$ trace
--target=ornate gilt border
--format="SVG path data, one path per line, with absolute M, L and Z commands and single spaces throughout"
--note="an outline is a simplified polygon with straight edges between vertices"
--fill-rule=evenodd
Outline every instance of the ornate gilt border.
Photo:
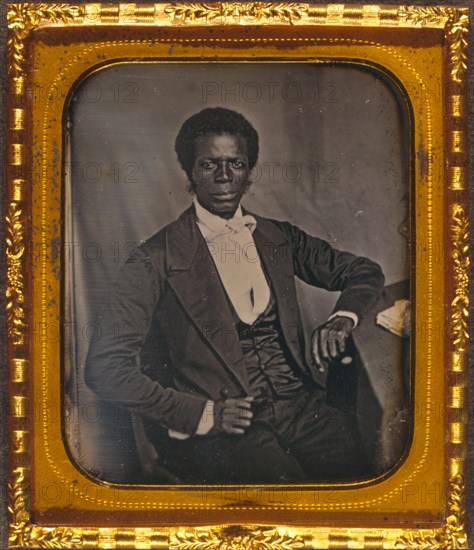
M 12 453 L 11 478 L 9 485 L 10 545 L 47 548 L 118 547 L 194 549 L 271 548 L 288 549 L 304 547 L 321 548 L 399 548 L 454 549 L 467 548 L 465 525 L 465 501 L 466 421 L 469 282 L 469 223 L 467 211 L 466 95 L 468 9 L 455 7 L 320 5 L 285 3 L 244 3 L 130 4 L 89 4 L 76 6 L 69 4 L 13 4 L 8 7 L 9 38 L 8 43 L 10 90 L 8 105 L 8 125 L 10 136 L 8 147 L 7 263 L 8 273 L 7 300 L 10 382 L 12 388 L 10 424 Z M 447 245 L 451 255 L 454 290 L 451 299 L 452 334 L 449 369 L 449 472 L 450 484 L 448 502 L 449 513 L 442 528 L 436 530 L 370 529 L 306 528 L 231 526 L 189 528 L 95 528 L 43 527 L 33 523 L 29 510 L 29 440 L 31 429 L 28 419 L 28 355 L 25 269 L 28 259 L 24 219 L 31 174 L 28 174 L 24 136 L 28 126 L 28 114 L 25 109 L 27 90 L 26 47 L 33 30 L 58 24 L 65 25 L 158 24 L 162 26 L 199 25 L 206 23 L 250 25 L 268 24 L 309 25 L 331 25 L 410 28 L 423 27 L 442 29 L 448 46 L 449 64 L 448 116 L 451 124 L 448 176 L 451 207 L 447 213 L 451 230 Z

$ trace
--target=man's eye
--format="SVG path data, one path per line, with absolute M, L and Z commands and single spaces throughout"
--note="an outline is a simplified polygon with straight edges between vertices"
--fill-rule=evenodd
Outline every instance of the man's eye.
M 233 167 L 237 169 L 241 169 L 245 167 L 245 162 L 244 162 L 240 160 L 236 160 L 231 163 Z
M 205 161 L 207 162 L 203 162 L 201 166 L 205 169 L 208 170 L 214 169 L 216 166 L 216 164 L 215 163 L 210 161 Z

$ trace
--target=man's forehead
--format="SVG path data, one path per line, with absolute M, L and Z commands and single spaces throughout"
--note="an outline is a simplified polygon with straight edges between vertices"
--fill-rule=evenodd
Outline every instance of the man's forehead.
M 247 155 L 247 145 L 245 140 L 239 133 L 226 133 L 220 134 L 211 133 L 196 137 L 196 153 L 200 156 L 204 155 L 209 156 L 213 155 L 222 156 L 226 156 Z

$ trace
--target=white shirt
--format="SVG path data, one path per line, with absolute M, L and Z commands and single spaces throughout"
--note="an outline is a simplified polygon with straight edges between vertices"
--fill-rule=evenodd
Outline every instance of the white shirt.
M 232 219 L 228 220 L 211 213 L 201 206 L 195 197 L 194 203 L 196 211 L 198 226 L 205 240 L 225 290 L 240 319 L 247 324 L 252 324 L 267 307 L 270 299 L 270 290 L 264 274 L 252 234 L 257 222 L 252 216 L 243 216 L 240 204 Z

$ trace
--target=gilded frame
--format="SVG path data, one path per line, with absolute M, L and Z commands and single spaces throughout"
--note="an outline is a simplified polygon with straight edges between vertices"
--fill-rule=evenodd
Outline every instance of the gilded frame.
M 469 9 L 461 7 L 321 5 L 299 3 L 220 3 L 220 4 L 11 4 L 8 8 L 8 40 L 7 268 L 8 367 L 9 367 L 11 462 L 10 462 L 9 513 L 10 513 L 9 546 L 56 548 L 468 548 L 466 535 L 467 404 L 468 305 L 469 306 L 469 214 L 467 185 L 467 34 Z M 429 337 L 417 347 L 419 399 L 442 401 L 445 424 L 444 433 L 437 437 L 428 419 L 415 424 L 415 440 L 404 467 L 377 485 L 343 492 L 341 499 L 331 500 L 332 490 L 319 488 L 313 503 L 305 502 L 297 506 L 266 502 L 264 506 L 233 505 L 225 510 L 217 495 L 208 494 L 207 503 L 194 506 L 185 491 L 170 491 L 165 496 L 137 490 L 142 502 L 133 504 L 120 496 L 120 488 L 104 487 L 107 496 L 101 503 L 82 498 L 80 484 L 77 492 L 80 504 L 74 504 L 70 510 L 82 511 L 81 519 L 73 520 L 65 512 L 38 507 L 35 495 L 39 477 L 45 482 L 73 482 L 59 433 L 49 429 L 43 409 L 49 398 L 59 404 L 59 385 L 46 383 L 45 361 L 60 349 L 45 345 L 31 346 L 29 330 L 39 320 L 47 321 L 56 313 L 46 305 L 47 289 L 59 291 L 44 255 L 36 266 L 26 250 L 30 238 L 43 249 L 48 228 L 53 228 L 59 214 L 52 201 L 37 200 L 46 193 L 48 180 L 59 177 L 61 155 L 48 144 L 61 148 L 61 122 L 47 126 L 47 121 L 62 111 L 45 97 L 33 102 L 28 94 L 33 78 L 32 55 L 44 56 L 70 87 L 79 75 L 96 64 L 99 47 L 108 58 L 146 57 L 147 40 L 155 39 L 158 49 L 175 44 L 177 58 L 192 55 L 190 44 L 199 44 L 199 52 L 213 51 L 233 59 L 245 56 L 231 45 L 247 40 L 258 44 L 263 57 L 274 54 L 276 44 L 297 43 L 304 56 L 346 56 L 347 43 L 353 56 L 371 60 L 396 73 L 401 82 L 415 82 L 420 93 L 409 93 L 419 129 L 414 138 L 416 150 L 422 145 L 427 152 L 427 173 L 417 176 L 416 189 L 425 188 L 416 209 L 421 215 L 416 237 L 428 247 L 428 262 L 416 265 L 416 285 L 426 278 L 428 285 L 419 294 L 419 310 L 429 320 L 448 317 L 451 335 L 440 344 Z M 56 32 L 89 31 L 70 45 L 70 62 L 64 67 L 55 66 L 47 36 Z M 443 80 L 443 102 L 437 104 L 430 95 L 430 82 L 421 46 L 429 44 L 443 60 L 435 76 Z M 409 482 L 425 489 L 435 482 L 442 486 L 441 497 L 408 500 L 401 493 Z M 136 513 L 160 509 L 160 526 L 149 520 L 140 525 Z M 145 39 L 117 40 L 119 28 L 145 33 Z M 395 31 L 409 34 L 413 49 L 392 42 Z M 33 168 L 33 147 L 43 147 L 44 159 L 37 172 Z M 444 261 L 433 262 L 433 242 L 443 242 Z M 426 469 L 426 457 L 444 456 L 439 465 Z M 210 39 L 202 23 L 213 26 L 219 38 Z M 31 217 L 44 225 L 40 233 L 32 233 Z M 112 504 L 113 491 L 119 490 L 119 498 Z M 420 158 L 414 162 L 417 175 L 420 172 Z M 184 515 L 176 518 L 174 510 L 181 509 Z M 192 519 L 185 511 L 195 508 Z

